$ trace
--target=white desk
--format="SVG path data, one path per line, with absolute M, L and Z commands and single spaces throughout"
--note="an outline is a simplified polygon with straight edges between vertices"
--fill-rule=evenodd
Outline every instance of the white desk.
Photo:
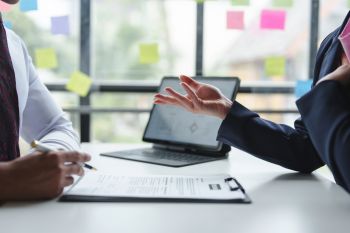
M 93 156 L 92 164 L 101 170 L 112 171 L 119 173 L 160 174 L 206 174 L 229 173 L 237 178 L 243 184 L 254 203 L 250 205 L 238 204 L 196 204 L 110 203 L 59 203 L 55 200 L 43 202 L 19 203 L 8 203 L 0 208 L 0 233 L 7 233 L 126 233 L 130 232 L 137 233 L 178 233 L 182 232 L 195 233 L 234 233 L 266 232 L 271 233 L 311 233 L 350 232 L 350 196 L 335 184 L 317 175 L 301 175 L 259 160 L 238 150 L 233 150 L 231 157 L 225 160 L 181 168 L 171 168 L 98 156 L 99 152 L 127 148 L 126 146 L 110 145 L 84 145 L 84 150 L 90 152 Z

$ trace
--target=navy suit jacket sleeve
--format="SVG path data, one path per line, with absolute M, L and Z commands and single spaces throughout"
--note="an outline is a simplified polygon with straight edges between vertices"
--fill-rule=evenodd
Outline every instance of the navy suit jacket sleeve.
M 324 165 L 322 161 L 319 157 L 301 120 L 295 121 L 295 129 L 286 125 L 274 123 L 264 119 L 260 118 L 258 114 L 252 112 L 237 102 L 235 102 L 229 113 L 223 122 L 219 130 L 217 139 L 224 143 L 245 151 L 259 158 L 282 166 L 286 168 L 301 172 L 308 173 Z
M 235 102 L 226 118 L 223 122 L 219 130 L 217 139 L 229 145 L 236 147 L 267 161 L 274 163 L 293 170 L 308 173 L 326 164 L 330 167 L 337 182 L 350 192 L 350 98 L 342 89 L 339 83 L 332 81 L 326 81 L 315 87 L 306 95 L 296 103 L 302 116 L 295 123 L 295 129 L 286 125 L 274 123 L 263 119 L 257 114 L 248 110 L 237 102 Z M 350 12 L 349 12 L 342 25 L 329 35 L 322 43 L 318 52 L 314 76 L 314 85 L 322 78 L 326 75 L 334 71 L 339 65 L 339 55 L 342 50 L 338 37 L 350 18 Z
M 297 101 L 297 105 L 310 136 L 310 138 L 318 153 L 321 158 L 328 166 L 331 169 L 337 183 L 345 188 L 349 191 L 350 189 L 350 107 L 349 109 L 350 103 L 348 95 L 341 85 L 341 84 L 336 81 L 323 81 L 310 92 Z

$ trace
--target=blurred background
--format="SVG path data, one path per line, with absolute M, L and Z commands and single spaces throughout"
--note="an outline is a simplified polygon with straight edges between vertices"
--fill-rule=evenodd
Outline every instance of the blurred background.
M 6 26 L 15 31 L 25 42 L 34 60 L 38 64 L 37 50 L 44 48 L 54 49 L 57 57 L 57 64 L 49 68 L 39 65 L 38 72 L 41 78 L 52 92 L 59 105 L 63 107 L 84 141 L 99 142 L 140 143 L 152 104 L 153 95 L 162 77 L 182 74 L 210 76 L 234 76 L 242 79 L 242 86 L 237 100 L 266 119 L 290 125 L 298 118 L 295 102 L 300 93 L 295 93 L 298 82 L 312 79 L 311 70 L 315 49 L 325 36 L 340 25 L 349 9 L 349 0 L 304 0 L 284 1 L 292 4 L 278 5 L 275 0 L 250 0 L 248 4 L 234 4 L 235 0 L 205 0 L 204 2 L 192 0 L 38 0 L 36 6 L 28 9 L 18 5 L 3 14 Z M 85 96 L 66 90 L 65 86 L 74 71 L 84 72 L 92 81 L 91 91 Z M 264 9 L 282 12 L 286 17 L 284 29 L 270 30 L 261 28 L 261 13 Z M 52 27 L 52 17 L 67 17 L 69 25 L 69 31 L 65 33 L 54 33 Z M 140 44 L 153 44 L 154 61 L 142 62 L 140 58 Z M 228 12 L 240 12 L 245 15 L 243 25 L 228 25 Z

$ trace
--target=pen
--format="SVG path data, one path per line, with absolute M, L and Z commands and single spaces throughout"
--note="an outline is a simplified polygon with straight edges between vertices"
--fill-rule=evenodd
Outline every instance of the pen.
M 46 146 L 38 141 L 34 140 L 31 144 L 31 147 L 35 149 L 37 151 L 44 152 L 42 153 L 47 153 L 53 151 L 52 149 Z M 90 165 L 85 163 L 82 163 L 82 166 L 85 168 L 92 170 L 97 171 L 97 169 Z

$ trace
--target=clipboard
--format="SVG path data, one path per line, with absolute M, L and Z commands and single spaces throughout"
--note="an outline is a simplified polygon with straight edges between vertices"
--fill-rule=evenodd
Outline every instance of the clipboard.
M 97 187 L 86 187 L 89 183 L 87 180 L 84 185 L 80 183 L 85 180 L 82 178 L 77 182 L 65 193 L 59 198 L 59 202 L 118 202 L 141 203 L 225 203 L 248 204 L 253 203 L 241 184 L 234 178 L 227 175 L 218 175 L 214 176 L 136 176 L 122 176 L 125 179 L 134 179 L 131 184 L 135 183 L 135 179 L 144 184 L 144 180 L 152 180 L 152 182 L 157 182 L 160 180 L 168 182 L 168 191 L 171 189 L 170 184 L 172 180 L 177 182 L 182 179 L 190 183 L 194 181 L 199 181 L 196 184 L 196 190 L 192 186 L 190 192 L 195 194 L 194 189 L 198 194 L 185 195 L 175 194 L 158 194 L 154 196 L 144 194 L 140 195 L 133 193 L 126 193 L 120 192 L 115 193 L 111 192 L 104 194 L 104 192 L 107 192 L 101 184 L 96 184 L 100 189 Z M 224 177 L 220 183 L 220 184 L 213 182 L 213 184 L 208 183 L 210 179 L 220 179 Z M 111 187 L 112 183 L 112 179 L 108 181 L 104 181 L 106 186 L 104 187 Z M 135 189 L 132 185 L 126 188 L 126 190 Z M 206 195 L 207 190 L 209 194 L 203 198 L 203 191 Z M 121 176 L 113 176 L 117 181 Z M 215 196 L 214 194 L 217 194 L 221 192 L 225 194 Z M 158 190 L 157 185 L 151 186 Z M 97 178 L 97 183 L 102 180 Z M 210 197 L 210 192 L 215 193 Z M 167 189 L 162 189 L 161 192 L 162 193 Z M 189 187 L 188 183 L 184 186 Z M 106 177 L 106 175 L 101 175 L 102 177 Z M 118 181 L 115 185 L 118 187 Z M 178 192 L 178 189 L 173 192 Z M 179 187 L 178 183 L 176 186 Z M 92 181 L 92 186 L 94 185 Z

